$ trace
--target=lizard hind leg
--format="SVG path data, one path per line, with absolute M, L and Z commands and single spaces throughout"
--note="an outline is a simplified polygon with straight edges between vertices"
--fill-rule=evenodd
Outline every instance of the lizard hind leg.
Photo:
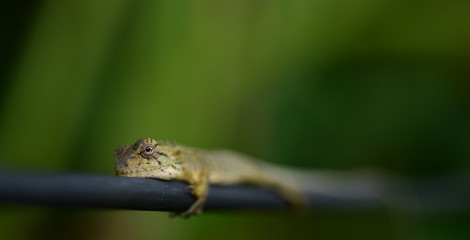
M 275 189 L 289 204 L 289 205 L 295 209 L 307 209 L 308 207 L 308 200 L 304 192 L 294 187 L 290 186 L 277 185 L 276 187 L 275 185 Z

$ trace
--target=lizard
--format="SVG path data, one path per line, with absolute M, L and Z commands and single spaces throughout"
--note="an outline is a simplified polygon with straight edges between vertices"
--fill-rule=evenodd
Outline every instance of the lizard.
M 307 196 L 311 193 L 320 194 L 325 196 L 354 199 L 360 196 L 367 198 L 377 199 L 383 202 L 390 202 L 386 192 L 392 187 L 396 185 L 396 181 L 377 169 L 361 169 L 347 172 L 329 171 L 315 171 L 285 167 L 262 161 L 243 154 L 228 150 L 204 150 L 185 146 L 169 142 L 160 141 L 150 138 L 141 138 L 133 144 L 120 146 L 114 152 L 114 168 L 117 176 L 150 178 L 162 180 L 173 180 L 186 182 L 196 200 L 186 211 L 172 214 L 184 217 L 201 214 L 209 192 L 210 184 L 224 185 L 249 184 L 268 188 L 276 192 L 295 208 L 307 208 Z
M 306 196 L 298 186 L 298 182 L 285 169 L 242 154 L 228 150 L 222 150 L 208 151 L 184 146 L 169 142 L 158 141 L 151 138 L 143 138 L 130 145 L 124 145 L 117 148 L 114 153 L 114 160 L 115 172 L 117 176 L 151 178 L 163 180 L 175 180 L 188 183 L 192 195 L 197 199 L 186 211 L 176 214 L 183 217 L 200 214 L 208 195 L 210 184 L 228 185 L 239 184 L 248 184 L 261 186 L 269 188 L 280 194 L 291 205 L 297 207 L 306 207 Z

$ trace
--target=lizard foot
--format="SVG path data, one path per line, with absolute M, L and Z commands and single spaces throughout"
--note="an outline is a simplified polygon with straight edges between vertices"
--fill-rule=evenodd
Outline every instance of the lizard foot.
M 176 212 L 170 213 L 169 217 L 171 218 L 178 217 L 187 218 L 191 216 L 196 216 L 201 214 L 203 209 L 204 202 L 202 199 L 198 199 L 189 209 L 183 212 Z
M 188 187 L 191 191 L 192 195 L 196 197 L 196 200 L 186 211 L 177 213 L 172 213 L 170 214 L 170 218 L 176 217 L 177 216 L 185 218 L 192 216 L 200 215 L 202 213 L 207 196 L 208 191 L 207 184 L 198 184 L 196 185 L 189 185 Z

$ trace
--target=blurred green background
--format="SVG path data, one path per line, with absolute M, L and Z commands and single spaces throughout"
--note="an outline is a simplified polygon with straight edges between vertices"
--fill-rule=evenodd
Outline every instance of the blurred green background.
M 9 1 L 1 9 L 0 165 L 53 170 L 113 174 L 112 151 L 119 145 L 131 143 L 142 137 L 150 137 L 202 148 L 230 148 L 273 162 L 308 168 L 348 169 L 365 166 L 378 166 L 412 177 L 470 173 L 469 77 L 470 73 L 470 2 L 462 0 L 438 1 L 371 0 L 261 1 L 217 1 L 36 0 L 32 1 Z M 469 213 L 426 213 L 397 217 L 389 212 L 333 212 L 318 210 L 308 216 L 285 213 L 213 212 L 188 220 L 170 219 L 162 212 L 59 210 L 30 207 L 0 207 L 0 239 L 7 239 L 290 239 L 468 239 Z

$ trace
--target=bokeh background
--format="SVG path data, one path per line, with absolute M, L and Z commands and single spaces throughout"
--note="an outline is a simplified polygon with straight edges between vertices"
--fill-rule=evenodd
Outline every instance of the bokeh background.
M 470 54 L 470 2 L 462 0 L 436 1 L 375 0 L 257 1 L 168 1 L 90 0 L 74 1 L 52 0 L 6 2 L 1 8 L 0 71 L 0 164 L 19 168 L 113 174 L 112 151 L 119 145 L 131 143 L 142 137 L 152 137 L 202 148 L 231 148 L 272 162 L 307 168 L 347 169 L 365 166 L 382 167 L 410 177 L 468 174 L 470 170 L 469 66 Z M 167 214 L 159 212 L 48 209 L 37 207 L 0 207 L 0 239 L 320 239 L 468 239 L 469 213 L 422 213 L 398 217 L 388 211 L 315 211 L 311 214 L 239 212 L 211 212 L 190 220 L 168 219 Z

